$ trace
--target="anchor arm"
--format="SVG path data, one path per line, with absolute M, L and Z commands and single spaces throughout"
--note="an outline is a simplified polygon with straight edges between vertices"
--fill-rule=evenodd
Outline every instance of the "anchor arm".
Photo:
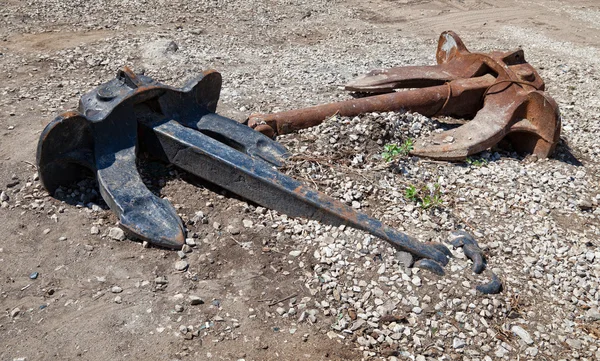
M 119 218 L 120 225 L 136 237 L 166 248 L 179 249 L 185 242 L 185 233 L 183 225 L 173 206 L 167 201 L 153 194 L 144 184 L 137 170 L 136 163 L 137 125 L 134 113 L 131 107 L 122 107 L 117 109 L 107 118 L 101 122 L 94 123 L 96 170 L 97 178 L 101 195 L 111 209 Z M 119 129 L 118 134 L 113 129 Z

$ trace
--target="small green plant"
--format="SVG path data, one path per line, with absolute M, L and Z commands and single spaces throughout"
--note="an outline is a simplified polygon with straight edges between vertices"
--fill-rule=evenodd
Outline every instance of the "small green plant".
M 389 162 L 391 161 L 400 154 L 400 147 L 396 144 L 386 144 L 384 147 L 384 152 L 382 153 L 382 157 L 384 161 Z
M 389 162 L 399 156 L 404 156 L 408 155 L 413 148 L 413 140 L 409 138 L 400 145 L 394 143 L 386 144 L 384 147 L 384 152 L 382 153 L 382 157 L 384 161 Z
M 467 157 L 465 161 L 467 164 L 473 166 L 477 167 L 482 166 L 488 164 L 488 162 L 486 159 L 482 158 L 475 158 Z
M 417 204 L 423 209 L 427 209 L 431 208 L 440 207 L 443 203 L 441 188 L 439 184 L 435 182 L 435 184 L 418 188 L 413 185 L 409 185 L 405 190 L 405 198 Z
M 411 138 L 407 138 L 402 144 L 400 147 L 400 148 L 402 155 L 408 155 L 413 149 L 413 141 Z
M 413 185 L 411 185 L 407 187 L 405 191 L 405 197 L 409 200 L 416 202 L 418 201 L 418 192 L 417 188 Z

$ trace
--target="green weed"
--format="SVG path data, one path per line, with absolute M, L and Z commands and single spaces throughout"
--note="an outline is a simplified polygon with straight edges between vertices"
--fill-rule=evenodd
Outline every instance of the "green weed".
M 413 185 L 409 185 L 405 190 L 405 198 L 415 203 L 423 209 L 427 209 L 431 208 L 440 207 L 443 203 L 443 199 L 441 190 L 441 186 L 437 183 L 429 186 L 425 186 L 418 188 Z
M 404 156 L 408 155 L 413 148 L 413 140 L 409 138 L 400 145 L 394 143 L 386 144 L 384 147 L 384 152 L 382 153 L 382 157 L 384 161 L 389 162 L 399 156 Z
M 488 162 L 486 159 L 480 158 L 475 158 L 467 157 L 465 161 L 467 164 L 473 166 L 477 167 L 482 166 L 488 164 Z

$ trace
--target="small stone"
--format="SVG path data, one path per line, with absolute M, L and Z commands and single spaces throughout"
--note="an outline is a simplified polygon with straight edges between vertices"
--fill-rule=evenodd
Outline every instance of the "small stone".
M 576 339 L 567 339 L 566 342 L 571 348 L 577 350 L 581 349 L 582 345 L 582 343 L 580 340 Z
M 100 232 L 98 227 L 94 226 L 92 226 L 90 230 L 90 234 L 95 235 L 99 234 L 99 232 Z
M 123 292 L 123 289 L 121 287 L 117 286 L 113 286 L 111 289 L 111 292 L 114 293 L 119 293 Z
M 191 253 L 192 251 L 192 250 L 191 246 L 190 246 L 186 244 L 185 243 L 182 247 L 181 251 L 185 253 Z
M 366 322 L 364 319 L 360 318 L 353 323 L 350 329 L 351 331 L 355 331 L 361 328 Z
M 280 316 L 286 313 L 286 310 L 284 308 L 280 307 L 279 306 L 276 310 L 276 311 Z
M 38 272 L 34 272 L 30 274 L 29 277 L 29 278 L 33 280 L 38 278 L 39 274 Z
M 0 193 L 0 201 L 3 202 L 8 201 L 9 199 L 8 195 L 3 191 L 1 192 Z
M 539 351 L 537 347 L 528 347 L 525 351 L 526 355 L 532 356 L 533 357 L 537 356 L 537 355 Z
M 512 332 L 518 336 L 528 345 L 530 345 L 534 343 L 534 342 L 530 335 L 526 330 L 519 326 L 515 325 L 511 329 Z
M 593 262 L 595 257 L 595 253 L 591 251 L 587 251 L 589 252 L 586 252 L 585 257 L 588 262 Z
M 215 230 L 219 230 L 221 228 L 221 224 L 217 222 L 215 222 L 213 223 L 213 227 Z
M 584 318 L 589 322 L 591 322 L 600 321 L 600 313 L 598 309 L 592 308 L 585 312 Z
M 122 298 L 121 296 L 117 296 L 114 298 L 114 302 L 118 304 L 121 304 L 122 302 Z
M 22 311 L 18 308 L 14 308 L 10 313 L 10 317 L 13 318 L 14 318 L 19 315 L 19 313 Z
M 395 253 L 395 257 L 401 266 L 405 268 L 409 268 L 413 265 L 414 259 L 412 255 L 412 254 L 403 251 L 399 251 Z
M 166 52 L 174 53 L 175 52 L 179 49 L 178 44 L 173 41 L 169 41 L 166 47 Z
M 186 244 L 187 245 L 191 247 L 195 247 L 196 245 L 196 243 L 194 239 L 192 238 L 186 238 L 185 242 Z
M 180 251 L 177 251 L 177 254 L 180 259 L 183 259 L 187 257 L 185 251 L 184 253 L 181 249 Z
M 184 260 L 181 260 L 175 263 L 175 269 L 178 271 L 185 271 L 188 267 L 189 266 L 188 262 Z
M 108 236 L 112 239 L 118 241 L 122 241 L 126 239 L 124 231 L 120 228 L 116 227 L 113 227 L 109 229 L 109 231 Z
M 228 232 L 233 235 L 237 235 L 241 233 L 241 231 L 238 227 L 231 225 L 227 227 Z
M 192 295 L 188 296 L 188 298 L 190 305 L 197 305 L 204 304 L 204 302 L 202 298 L 198 296 Z
M 370 341 L 365 338 L 366 337 L 361 336 L 357 338 L 357 340 L 358 344 L 364 347 L 370 347 Z
M 179 313 L 184 311 L 184 306 L 177 304 L 174 307 L 175 311 Z
M 453 344 L 452 344 L 454 349 L 459 349 L 465 347 L 466 343 L 465 340 L 464 340 L 460 338 L 454 338 L 453 340 Z
M 294 250 L 290 252 L 289 251 L 289 255 L 292 257 L 297 257 L 301 255 L 302 253 L 303 252 L 298 250 Z
M 168 280 L 163 276 L 162 276 L 155 278 L 154 282 L 159 285 L 163 285 L 168 284 Z
M 247 228 L 251 228 L 253 226 L 253 222 L 251 220 L 245 219 L 242 222 L 244 227 Z
M 67 239 L 68 238 L 64 236 L 60 236 L 58 240 L 62 242 L 62 241 L 66 241 Z
M 577 203 L 578 208 L 583 211 L 588 211 L 593 209 L 593 205 L 591 201 L 587 199 L 579 199 Z

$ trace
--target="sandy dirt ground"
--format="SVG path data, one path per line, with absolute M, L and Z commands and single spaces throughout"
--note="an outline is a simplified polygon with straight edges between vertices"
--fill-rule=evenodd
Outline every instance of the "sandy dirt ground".
M 582 1 L 537 0 L 527 1 L 425 0 L 307 1 L 96 1 L 36 1 L 0 0 L 0 188 L 8 198 L 0 213 L 0 360 L 201 360 L 304 360 L 415 359 L 416 352 L 410 356 L 378 348 L 366 353 L 351 335 L 343 338 L 329 334 L 337 316 L 320 310 L 315 322 L 299 322 L 297 316 L 280 317 L 276 308 L 315 303 L 320 294 L 306 285 L 317 261 L 308 256 L 302 263 L 289 259 L 289 251 L 299 248 L 311 256 L 314 249 L 289 239 L 294 231 L 279 214 L 273 221 L 261 216 L 252 205 L 168 167 L 152 164 L 146 166 L 153 190 L 171 201 L 186 222 L 202 211 L 208 222 L 188 223 L 189 235 L 199 244 L 187 257 L 191 267 L 184 273 L 173 268 L 179 257 L 175 251 L 144 247 L 136 241 L 114 241 L 107 234 L 118 221 L 96 195 L 81 203 L 47 196 L 36 177 L 35 157 L 38 138 L 44 126 L 60 112 L 74 108 L 80 95 L 111 78 L 125 64 L 138 71 L 142 69 L 163 83 L 178 85 L 201 69 L 216 68 L 224 75 L 224 88 L 218 112 L 241 121 L 251 112 L 293 108 L 347 97 L 339 86 L 356 75 L 378 66 L 431 63 L 438 34 L 450 29 L 459 33 L 471 47 L 485 51 L 504 46 L 535 52 L 534 59 L 557 57 L 598 70 L 600 39 L 600 4 L 596 0 Z M 426 359 L 498 359 L 492 350 L 469 356 L 450 347 Z M 548 91 L 557 98 L 578 84 L 564 84 L 557 80 L 548 83 Z M 181 49 L 170 55 L 155 49 L 167 40 L 174 40 Z M 550 355 L 540 352 L 538 356 L 524 355 L 520 359 L 569 359 L 571 354 Z M 383 212 L 387 204 L 373 201 L 369 213 Z M 197 295 L 205 301 L 200 305 L 189 305 L 188 296 Z M 574 152 L 586 161 L 597 162 L 591 155 Z M 516 349 L 503 357 L 513 359 L 522 353 Z M 597 89 L 597 73 L 594 80 L 584 89 Z M 424 287 L 422 294 L 434 294 L 437 289 Z M 261 225 L 246 228 L 245 219 Z M 597 245 L 597 233 L 587 233 Z M 89 208 L 89 201 L 98 204 L 100 209 Z M 239 245 L 249 242 L 251 251 Z

